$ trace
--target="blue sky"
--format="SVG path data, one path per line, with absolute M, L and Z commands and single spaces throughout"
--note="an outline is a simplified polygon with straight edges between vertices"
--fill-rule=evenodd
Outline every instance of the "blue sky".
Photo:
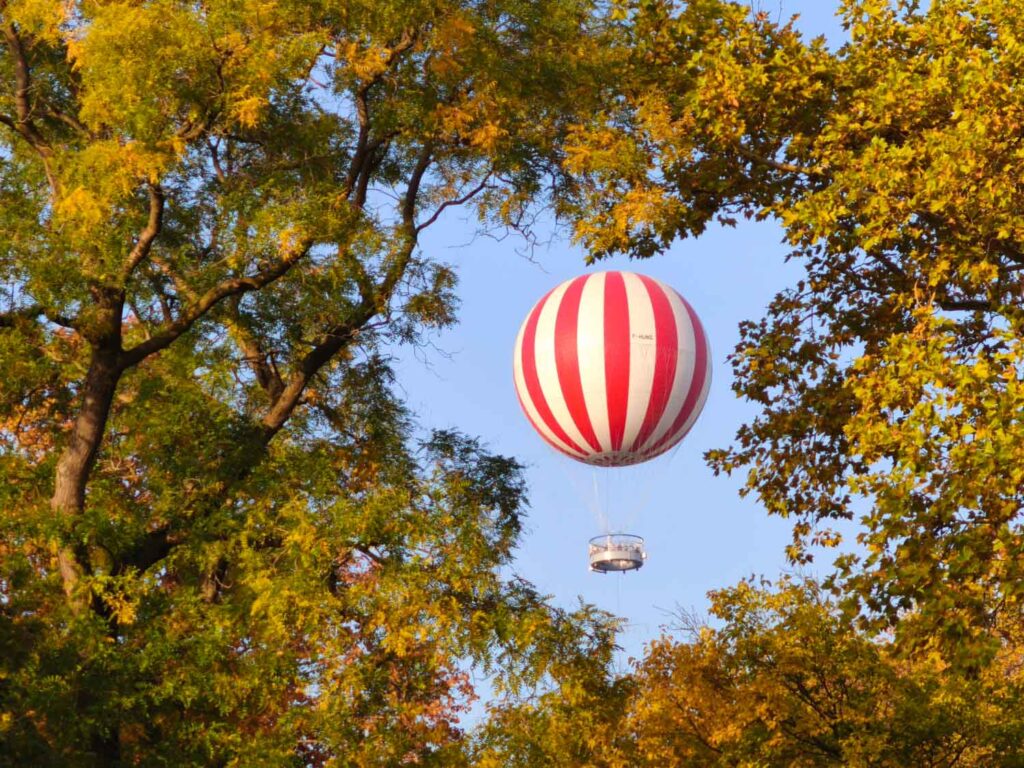
M 715 477 L 701 458 L 707 449 L 729 445 L 738 426 L 754 413 L 730 391 L 731 373 L 726 358 L 738 340 L 739 321 L 759 318 L 774 293 L 796 281 L 800 265 L 785 264 L 781 230 L 771 222 L 744 222 L 734 229 L 712 228 L 699 239 L 680 242 L 663 255 L 646 261 L 609 260 L 587 269 L 582 250 L 573 246 L 564 235 L 524 258 L 522 240 L 473 237 L 476 222 L 454 212 L 425 233 L 424 252 L 457 268 L 461 303 L 458 326 L 431 339 L 437 348 L 401 352 L 397 380 L 423 428 L 455 428 L 480 438 L 495 452 L 514 456 L 526 464 L 532 505 L 514 569 L 559 604 L 570 606 L 580 598 L 623 616 L 629 623 L 620 638 L 623 663 L 659 634 L 677 606 L 706 613 L 708 591 L 756 574 L 774 577 L 787 568 L 783 550 L 791 535 L 786 521 L 768 517 L 753 499 L 739 499 L 740 478 Z M 588 269 L 628 269 L 651 275 L 677 288 L 697 310 L 710 336 L 713 353 L 713 383 L 702 417 L 671 458 L 662 457 L 639 469 L 593 470 L 555 453 L 536 435 L 521 412 L 512 386 L 512 347 L 520 324 L 535 301 L 553 286 Z M 602 532 L 592 508 L 595 476 L 612 522 L 646 538 L 650 560 L 638 573 L 605 576 L 587 572 L 586 540 Z M 799 12 L 798 27 L 809 37 L 825 33 L 834 45 L 844 40 L 832 0 L 765 0 L 753 5 L 783 19 Z

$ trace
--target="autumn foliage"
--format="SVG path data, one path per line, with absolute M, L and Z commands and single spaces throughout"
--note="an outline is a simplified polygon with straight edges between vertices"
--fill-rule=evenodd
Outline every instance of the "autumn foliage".
M 87 2 L 0 0 L 0 765 L 1020 766 L 1024 468 L 1021 179 L 1024 175 L 1024 15 L 1012 0 L 844 0 L 839 7 L 848 39 L 834 47 L 745 4 L 711 0 L 350 0 Z M 456 321 L 457 274 L 420 247 L 421 232 L 456 207 L 471 207 L 481 227 L 529 234 L 533 215 L 551 209 L 595 261 L 616 253 L 647 258 L 717 222 L 774 221 L 805 275 L 746 324 L 732 358 L 735 391 L 758 409 L 730 445 L 707 456 L 715 472 L 740 472 L 766 512 L 792 521 L 791 563 L 816 563 L 824 578 L 748 582 L 712 593 L 712 616 L 654 642 L 625 676 L 612 673 L 615 619 L 589 606 L 562 611 L 509 572 L 528 496 L 519 464 L 460 433 L 425 431 L 399 397 L 388 353 Z M 488 675 L 494 693 L 483 722 L 469 735 L 460 721 L 475 698 L 474 674 Z
M 585 3 L 343 2 L 79 3 L 13 0 L 2 2 L 0 268 L 4 286 L 0 319 L 0 743 L 0 763 L 23 765 L 381 765 L 458 762 L 463 736 L 459 719 L 475 698 L 470 669 L 513 692 L 538 682 L 558 663 L 612 641 L 609 617 L 585 607 L 575 614 L 554 608 L 527 584 L 504 575 L 519 533 L 526 495 L 519 465 L 454 432 L 429 433 L 417 424 L 396 393 L 387 350 L 454 321 L 455 275 L 417 247 L 419 234 L 453 206 L 471 205 L 487 226 L 515 229 L 546 186 L 562 184 L 557 147 L 573 109 L 584 106 L 592 64 L 560 55 L 562 42 L 593 49 L 598 27 Z

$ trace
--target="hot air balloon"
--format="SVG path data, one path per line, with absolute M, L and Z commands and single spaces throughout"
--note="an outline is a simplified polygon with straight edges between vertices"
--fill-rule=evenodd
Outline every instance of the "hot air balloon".
M 576 461 L 599 467 L 624 467 L 652 460 L 675 447 L 693 426 L 703 407 L 710 385 L 710 347 L 700 320 L 688 302 L 675 289 L 649 276 L 623 271 L 607 271 L 580 276 L 561 283 L 535 304 L 520 328 L 514 351 L 514 384 L 522 409 L 534 429 L 553 449 Z M 623 533 L 607 533 L 591 540 L 589 550 L 591 570 L 603 572 L 637 570 L 647 559 L 642 538 Z

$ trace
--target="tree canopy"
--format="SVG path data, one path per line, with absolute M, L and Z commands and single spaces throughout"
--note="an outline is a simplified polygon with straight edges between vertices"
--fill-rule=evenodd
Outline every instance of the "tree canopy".
M 597 258 L 617 252 L 649 257 L 679 237 L 698 236 L 710 222 L 769 218 L 779 222 L 805 277 L 775 298 L 765 317 L 747 322 L 732 358 L 736 392 L 759 407 L 759 415 L 740 430 L 734 445 L 708 456 L 716 471 L 747 471 L 746 489 L 770 512 L 793 520 L 792 561 L 807 562 L 816 546 L 837 546 L 845 520 L 857 519 L 857 545 L 840 556 L 832 583 L 848 597 L 849 607 L 877 629 L 896 627 L 899 639 L 919 648 L 940 645 L 947 657 L 966 665 L 981 663 L 1000 646 L 999 618 L 1020 619 L 1022 604 L 1021 328 L 1022 219 L 1017 185 L 1024 171 L 1021 135 L 1022 20 L 1017 4 L 1006 0 L 942 0 L 937 2 L 848 0 L 839 5 L 849 41 L 834 50 L 738 3 L 638 2 L 622 25 L 632 73 L 623 98 L 569 138 L 568 164 L 583 180 L 575 205 L 578 236 Z
M 1022 596 L 1024 229 L 1018 186 L 1024 175 L 1024 20 L 1011 0 L 844 0 L 839 7 L 850 40 L 834 48 L 743 4 L 716 0 L 319 0 L 87 2 L 0 0 L 0 479 L 0 764 L 91 765 L 1018 765 Z M 735 391 L 759 409 L 732 444 L 707 456 L 716 472 L 746 472 L 745 491 L 794 525 L 789 559 L 800 566 L 856 529 L 823 582 L 745 583 L 713 594 L 714 625 L 653 643 L 627 676 L 611 672 L 615 619 L 588 606 L 560 611 L 509 571 L 527 499 L 520 465 L 461 433 L 425 431 L 396 393 L 387 350 L 456 321 L 456 272 L 419 248 L 420 234 L 455 206 L 473 206 L 482 226 L 527 231 L 534 212 L 550 206 L 596 261 L 618 253 L 647 259 L 717 223 L 773 219 L 805 275 L 746 324 L 732 358 Z M 495 675 L 487 721 L 467 740 L 458 721 L 474 697 L 471 669 Z
M 1019 766 L 1022 688 L 1020 638 L 1015 638 L 979 676 L 955 674 L 937 652 L 907 659 L 892 642 L 864 633 L 818 583 L 785 578 L 776 584 L 751 581 L 711 593 L 711 612 L 716 626 L 688 613 L 679 614 L 669 633 L 652 642 L 627 676 L 611 683 L 595 676 L 587 689 L 563 686 L 534 703 L 499 707 L 478 738 L 479 766 L 557 766 L 580 765 L 620 768 L 631 766 L 721 766 L 899 768 L 906 766 Z
M 534 684 L 557 667 L 611 646 L 611 619 L 591 609 L 556 611 L 525 582 L 501 575 L 519 535 L 526 494 L 519 465 L 456 433 L 426 434 L 394 393 L 387 348 L 453 322 L 455 274 L 417 248 L 419 235 L 451 206 L 474 205 L 485 225 L 517 228 L 545 191 L 563 183 L 558 146 L 575 110 L 585 108 L 598 70 L 600 23 L 587 2 L 216 2 L 79 3 L 9 0 L 2 3 L 0 125 L 0 273 L 4 286 L 0 318 L 0 656 L 0 763 L 43 765 L 332 765 L 454 764 L 459 757 L 459 716 L 474 698 L 468 671 L 481 668 L 507 690 Z

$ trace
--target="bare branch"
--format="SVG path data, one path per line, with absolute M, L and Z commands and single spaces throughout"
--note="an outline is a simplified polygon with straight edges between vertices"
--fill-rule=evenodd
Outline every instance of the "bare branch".
M 148 256 L 154 241 L 161 229 L 164 206 L 165 201 L 163 192 L 158 184 L 150 184 L 148 189 L 149 195 L 149 215 L 146 227 L 140 232 L 139 237 L 128 258 L 123 270 L 123 278 L 126 282 L 140 262 Z
M 410 178 L 402 204 L 402 214 L 403 224 L 407 234 L 405 241 L 395 255 L 395 259 L 388 267 L 377 291 L 375 305 L 376 311 L 384 311 L 397 285 L 408 265 L 416 246 L 418 233 L 415 220 L 416 204 L 423 178 L 432 160 L 433 146 L 428 142 L 422 148 Z
M 908 279 L 905 271 L 899 267 L 896 263 L 885 254 L 879 251 L 872 251 L 867 254 L 881 265 L 890 273 L 904 279 Z
M 16 86 L 14 97 L 19 130 L 25 132 L 27 138 L 34 144 L 47 145 L 46 141 L 39 133 L 32 120 L 32 109 L 29 93 L 31 85 L 31 78 L 29 66 L 21 40 L 13 26 L 10 22 L 4 28 L 4 35 L 14 60 Z
M 937 302 L 940 308 L 946 311 L 981 311 L 985 312 L 994 310 L 991 302 L 984 300 L 962 299 L 938 299 Z
M 370 178 L 378 166 L 377 153 L 386 143 L 390 137 L 375 140 L 367 145 L 361 164 L 357 180 L 354 203 L 359 208 L 363 208 L 366 202 Z
M 171 268 L 170 264 L 160 257 L 154 255 L 149 259 L 172 283 L 179 296 L 190 302 L 197 302 L 199 298 L 198 293 L 178 274 Z
M 163 288 L 157 276 L 152 272 L 147 270 L 147 280 L 157 299 L 165 325 L 173 322 L 173 315 L 170 304 L 170 297 Z
M 480 183 L 466 194 L 459 198 L 442 202 L 430 217 L 415 227 L 417 234 L 428 227 L 435 223 L 444 210 L 449 207 L 462 205 L 469 201 L 486 188 L 490 180 L 492 174 L 488 173 Z
M 822 177 L 824 173 L 821 168 L 815 167 L 805 167 L 790 163 L 776 160 L 773 158 L 763 156 L 742 145 L 737 148 L 740 155 L 758 164 L 767 166 L 782 172 L 811 177 Z
M 415 208 L 422 180 L 431 162 L 433 149 L 431 144 L 427 142 L 422 149 L 412 172 L 403 201 L 402 211 L 403 221 L 407 229 L 414 234 L 418 231 L 415 224 Z
M 206 143 L 210 151 L 211 161 L 218 181 L 223 184 L 226 183 L 227 176 L 220 161 L 219 146 L 219 140 L 216 142 L 208 137 Z
M 48 309 L 44 309 L 43 314 L 50 322 L 63 327 L 76 330 L 79 330 L 79 324 L 75 319 L 54 312 Z
M 345 185 L 345 197 L 350 196 L 362 171 L 367 155 L 367 145 L 369 138 L 369 124 L 368 107 L 364 93 L 357 92 L 355 100 L 357 115 L 360 126 L 356 144 Z

